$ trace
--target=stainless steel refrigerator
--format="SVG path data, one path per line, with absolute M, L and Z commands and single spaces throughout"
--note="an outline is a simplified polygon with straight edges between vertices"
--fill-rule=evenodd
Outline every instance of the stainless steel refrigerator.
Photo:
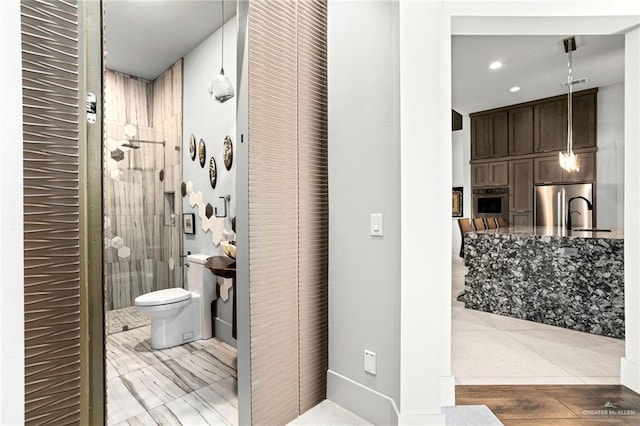
M 594 214 L 593 195 L 593 184 L 587 184 L 540 185 L 535 187 L 534 200 L 534 223 L 538 226 L 566 226 L 568 215 L 571 214 L 571 228 L 595 228 L 595 224 L 593 221 Z

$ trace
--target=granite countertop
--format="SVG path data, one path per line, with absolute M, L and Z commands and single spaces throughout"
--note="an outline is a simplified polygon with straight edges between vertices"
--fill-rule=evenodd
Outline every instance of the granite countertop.
M 609 231 L 578 231 L 574 230 L 569 232 L 558 227 L 539 227 L 517 226 L 506 227 L 495 229 L 475 231 L 470 233 L 483 234 L 514 235 L 548 237 L 583 238 L 606 239 L 624 239 L 623 231 L 613 229 Z

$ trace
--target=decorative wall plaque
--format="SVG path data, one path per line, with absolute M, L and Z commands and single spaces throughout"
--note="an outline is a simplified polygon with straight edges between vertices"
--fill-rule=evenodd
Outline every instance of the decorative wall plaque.
M 228 170 L 230 170 L 232 166 L 233 160 L 233 144 L 231 138 L 227 135 L 224 140 L 223 147 L 223 153 L 225 168 Z
M 200 139 L 198 148 L 199 160 L 201 167 L 204 168 L 206 159 L 206 150 L 205 143 L 203 139 Z
M 190 156 L 192 160 L 195 160 L 196 154 L 196 140 L 194 135 L 192 134 L 190 137 L 190 143 L 189 148 Z
M 209 168 L 209 175 L 211 186 L 215 189 L 217 178 L 217 169 L 214 157 L 210 157 Z

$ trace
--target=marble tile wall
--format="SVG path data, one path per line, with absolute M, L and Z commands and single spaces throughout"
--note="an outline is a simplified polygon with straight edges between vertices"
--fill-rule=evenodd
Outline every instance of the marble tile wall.
M 179 150 L 182 130 L 182 61 L 178 61 L 153 82 L 107 70 L 105 74 L 105 168 L 104 184 L 105 240 L 105 306 L 107 310 L 131 307 L 136 296 L 147 292 L 182 285 L 181 244 L 180 160 L 181 155 Z M 139 149 L 133 149 L 123 146 L 127 138 L 136 140 L 162 142 L 157 144 L 132 141 Z M 136 135 L 128 136 L 124 130 L 127 125 L 134 125 Z

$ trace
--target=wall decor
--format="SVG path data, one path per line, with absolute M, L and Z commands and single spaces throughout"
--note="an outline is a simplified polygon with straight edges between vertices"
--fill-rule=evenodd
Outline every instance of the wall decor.
M 463 187 L 453 187 L 452 192 L 452 217 L 463 217 Z
M 224 163 L 227 170 L 230 170 L 232 166 L 233 160 L 233 144 L 231 138 L 227 135 L 224 140 L 223 147 L 223 153 Z
M 217 178 L 217 169 L 214 157 L 210 157 L 209 168 L 209 177 L 211 186 L 215 189 Z
M 194 135 L 192 134 L 190 137 L 190 141 L 189 150 L 190 156 L 193 162 L 194 159 L 195 161 L 196 153 L 196 140 Z
M 202 168 L 204 168 L 205 164 L 206 156 L 206 150 L 205 143 L 203 139 L 200 139 L 198 149 L 199 161 Z
M 191 213 L 186 213 L 184 214 L 183 215 L 183 230 L 184 234 L 195 234 L 195 214 Z

